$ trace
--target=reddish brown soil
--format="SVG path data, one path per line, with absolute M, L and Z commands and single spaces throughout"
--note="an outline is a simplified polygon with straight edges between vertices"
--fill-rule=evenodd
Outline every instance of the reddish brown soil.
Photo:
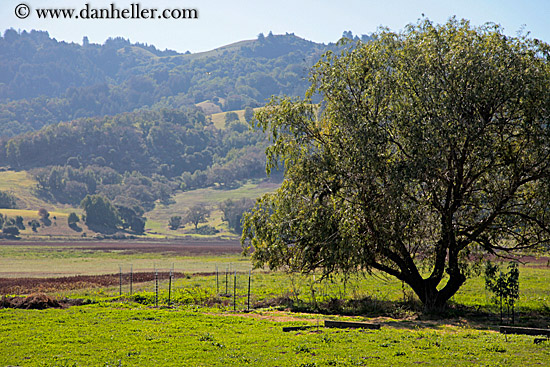
M 84 301 L 76 299 L 66 299 L 58 300 L 41 293 L 33 294 L 26 297 L 9 297 L 3 296 L 0 300 L 0 308 L 8 308 L 31 309 L 41 309 L 39 310 L 50 308 L 64 308 L 72 306 L 82 305 Z
M 41 293 L 58 292 L 78 289 L 106 287 L 119 285 L 120 279 L 120 274 L 106 274 L 108 275 L 76 276 L 53 278 L 0 278 L 0 295 Z M 155 279 L 155 272 L 139 272 L 133 274 L 132 279 L 134 284 L 151 281 Z M 169 275 L 167 272 L 158 272 L 159 280 L 163 280 L 168 279 Z M 123 274 L 123 285 L 128 286 L 130 279 L 130 274 Z M 183 273 L 175 273 L 174 276 L 176 278 L 185 276 Z
M 0 241 L 0 246 L 4 245 L 15 246 L 42 246 L 68 248 L 76 248 L 84 250 L 105 251 L 121 251 L 124 253 L 171 253 L 179 255 L 197 255 L 240 254 L 242 250 L 239 240 L 227 240 L 215 239 L 203 240 L 186 239 L 182 240 L 170 240 L 156 241 L 146 240 L 96 241 L 46 241 L 42 242 L 32 241 Z
M 242 253 L 242 249 L 238 240 L 227 240 L 213 239 L 205 240 L 186 239 L 182 240 L 167 240 L 155 241 L 133 240 L 111 241 L 46 241 L 42 242 L 32 241 L 0 241 L 0 246 L 6 245 L 28 247 L 51 247 L 55 250 L 76 249 L 92 251 L 115 251 L 123 253 L 165 253 L 169 255 L 190 256 L 234 254 Z M 119 273 L 103 275 L 83 276 L 71 276 L 55 278 L 0 278 L 0 295 L 42 293 L 58 292 L 77 289 L 115 286 L 119 285 Z M 133 282 L 137 283 L 150 281 L 154 280 L 155 274 L 151 272 L 133 273 Z M 123 274 L 123 285 L 129 284 L 129 274 Z M 168 273 L 159 273 L 159 279 L 168 279 Z M 181 272 L 175 277 L 184 276 Z

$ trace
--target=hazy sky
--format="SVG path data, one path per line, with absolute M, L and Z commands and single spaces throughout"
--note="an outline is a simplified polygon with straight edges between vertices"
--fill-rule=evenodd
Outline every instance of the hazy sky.
M 260 33 L 268 34 L 271 30 L 274 34 L 293 33 L 305 39 L 326 43 L 338 41 L 344 31 L 350 30 L 355 34 L 371 34 L 381 25 L 399 32 L 407 23 L 415 23 L 423 14 L 435 22 L 442 23 L 453 15 L 471 20 L 473 24 L 478 25 L 488 22 L 498 23 L 504 27 L 507 34 L 514 35 L 523 27 L 535 37 L 550 43 L 550 0 L 374 0 L 304 0 L 255 1 L 249 0 L 43 0 L 0 0 L 0 32 L 12 28 L 19 30 L 35 29 L 48 31 L 50 35 L 58 40 L 81 43 L 85 35 L 94 43 L 102 43 L 109 37 L 121 36 L 135 42 L 152 44 L 161 49 L 167 48 L 182 52 L 189 50 L 193 52 L 205 51 L 237 41 L 254 38 Z M 108 8 L 113 4 L 117 9 L 131 8 L 131 4 L 139 4 L 140 8 L 173 9 L 198 9 L 198 19 L 81 19 L 49 20 L 37 18 L 36 9 L 51 8 L 75 8 L 77 14 L 88 4 L 93 8 Z M 29 5 L 30 15 L 25 19 L 17 19 L 15 9 L 20 4 Z M 20 14 L 25 14 L 25 8 L 19 8 Z

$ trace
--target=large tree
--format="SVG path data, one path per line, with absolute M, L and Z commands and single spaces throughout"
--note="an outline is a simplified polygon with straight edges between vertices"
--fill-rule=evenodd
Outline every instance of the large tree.
M 109 199 L 101 195 L 88 195 L 81 201 L 81 206 L 85 213 L 85 221 L 86 225 L 101 229 L 116 230 L 121 223 L 121 220 L 118 212 L 115 206 L 111 203 Z
M 183 219 L 185 223 L 192 223 L 195 227 L 197 231 L 199 223 L 206 223 L 208 218 L 210 214 L 210 210 L 206 206 L 198 204 L 200 205 L 195 205 L 189 208 Z
M 258 125 L 270 133 L 273 143 L 267 150 L 268 170 L 283 162 L 286 171 L 284 183 L 275 193 L 263 196 L 245 220 L 242 242 L 245 248 L 252 247 L 255 264 L 306 272 L 319 270 L 325 273 L 379 270 L 396 277 L 409 285 L 428 309 L 441 309 L 465 282 L 475 261 L 487 253 L 503 253 L 548 244 L 550 217 L 550 58 L 548 45 L 525 36 L 507 37 L 499 26 L 489 24 L 479 27 L 454 19 L 441 26 L 424 19 L 397 34 L 383 29 L 368 43 L 349 44 L 341 54 L 326 53 L 312 70 L 310 88 L 304 99 L 275 99 L 257 115 Z M 311 103 L 320 97 L 321 104 Z

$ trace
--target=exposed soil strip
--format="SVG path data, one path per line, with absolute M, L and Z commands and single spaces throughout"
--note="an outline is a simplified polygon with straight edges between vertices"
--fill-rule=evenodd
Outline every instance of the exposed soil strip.
M 0 295 L 9 295 L 16 294 L 20 295 L 36 293 L 47 293 L 58 292 L 88 288 L 95 288 L 117 286 L 120 280 L 120 275 L 118 274 L 94 275 L 84 275 L 53 278 L 0 278 Z M 155 280 L 155 272 L 135 272 L 133 275 L 133 283 L 141 283 Z M 169 278 L 169 272 L 158 272 L 159 280 L 165 280 Z M 127 285 L 129 282 L 130 273 L 123 273 L 123 285 Z M 174 273 L 175 278 L 186 276 L 184 273 Z
M 224 254 L 240 254 L 242 250 L 239 240 L 230 240 L 216 239 L 202 240 L 186 239 L 184 240 L 143 241 L 135 240 L 113 241 L 46 241 L 40 242 L 36 241 L 0 241 L 0 246 L 5 245 L 9 246 L 48 247 L 72 248 L 84 250 L 97 251 L 120 251 L 124 253 L 171 253 L 181 255 L 204 255 L 211 254 L 215 255 Z

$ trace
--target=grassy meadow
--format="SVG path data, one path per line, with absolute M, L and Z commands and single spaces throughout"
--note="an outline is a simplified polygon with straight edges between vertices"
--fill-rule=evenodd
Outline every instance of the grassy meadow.
M 67 220 L 69 213 L 74 212 L 81 216 L 82 208 L 59 204 L 54 204 L 46 202 L 34 196 L 33 191 L 36 183 L 26 171 L 2 171 L 0 175 L 0 190 L 10 192 L 18 198 L 18 209 L 0 209 L 0 213 L 9 217 L 22 216 L 26 227 L 21 233 L 20 238 L 28 240 L 78 239 L 93 237 L 96 233 L 92 231 L 81 221 L 76 230 L 68 226 Z M 265 193 L 274 191 L 279 185 L 267 182 L 260 183 L 250 182 L 234 189 L 208 188 L 176 193 L 171 204 L 165 205 L 158 203 L 152 211 L 145 213 L 147 220 L 144 235 L 139 237 L 155 239 L 162 238 L 197 237 L 205 237 L 194 233 L 192 224 L 188 224 L 174 231 L 168 228 L 168 222 L 171 216 L 176 215 L 183 216 L 188 208 L 194 205 L 201 204 L 212 210 L 207 222 L 200 225 L 208 225 L 220 231 L 212 237 L 235 238 L 235 234 L 229 231 L 226 223 L 222 221 L 222 213 L 219 209 L 219 204 L 228 199 L 237 200 L 243 198 L 255 199 Z M 39 208 L 46 208 L 50 213 L 51 225 L 46 226 L 42 225 L 35 232 L 26 224 L 33 219 L 39 219 L 38 212 Z
M 501 335 L 492 331 L 469 329 L 458 326 L 441 325 L 421 328 L 384 327 L 376 331 L 324 329 L 284 333 L 281 326 L 311 324 L 296 317 L 273 317 L 260 313 L 238 314 L 223 314 L 206 312 L 189 307 L 154 309 L 132 305 L 112 305 L 99 304 L 60 310 L 33 311 L 29 310 L 0 310 L 0 364 L 28 366 L 308 366 L 427 365 L 435 366 L 510 365 L 545 365 L 550 357 L 549 343 L 533 344 L 531 336 L 508 336 L 507 340 Z
M 254 198 L 276 189 L 276 184 L 251 182 L 237 189 L 225 190 L 210 188 L 177 193 L 169 205 L 159 205 L 147 214 L 146 234 L 141 240 L 158 238 L 146 249 L 129 249 L 121 242 L 104 243 L 72 240 L 95 235 L 80 222 L 81 233 L 67 227 L 67 217 L 72 210 L 81 215 L 81 209 L 47 203 L 33 196 L 34 182 L 26 172 L 0 171 L 0 190 L 10 191 L 18 197 L 20 209 L 0 209 L 0 213 L 11 217 L 22 215 L 25 223 L 38 217 L 38 207 L 50 210 L 51 225 L 41 227 L 34 233 L 28 226 L 21 234 L 21 238 L 40 242 L 0 243 L 0 280 L 8 282 L 18 278 L 57 278 L 78 275 L 91 276 L 123 273 L 122 295 L 120 286 L 59 288 L 49 292 L 47 296 L 58 299 L 82 299 L 85 305 L 62 309 L 28 310 L 0 308 L 0 366 L 304 366 L 423 365 L 441 366 L 500 365 L 545 365 L 550 359 L 550 341 L 534 345 L 532 336 L 503 336 L 497 332 L 500 320 L 497 306 L 485 288 L 482 276 L 473 276 L 452 299 L 450 312 L 440 316 L 424 315 L 412 291 L 400 282 L 381 274 L 329 279 L 253 268 L 250 260 L 237 254 L 209 252 L 198 255 L 187 254 L 184 250 L 190 241 L 209 238 L 193 234 L 191 223 L 173 232 L 166 226 L 171 215 L 183 215 L 188 207 L 198 204 L 206 205 L 211 211 L 207 224 L 220 231 L 214 237 L 236 239 L 222 220 L 219 204 L 227 199 Z M 520 267 L 520 297 L 516 305 L 518 325 L 547 328 L 550 323 L 550 268 L 546 260 Z M 330 329 L 317 326 L 327 319 L 362 321 L 381 323 L 381 330 Z M 135 283 L 130 294 L 129 277 L 130 268 L 134 272 L 173 271 L 178 275 L 170 282 L 164 274 L 160 277 L 158 299 L 155 282 Z M 314 326 L 309 329 L 286 333 L 281 330 L 285 326 Z M 167 246 L 157 239 L 182 239 Z M 223 123 L 224 114 L 219 114 L 215 123 Z M 26 296 L 24 292 L 5 296 Z M 154 250 L 155 246 L 164 246 L 162 250 Z M 250 278 L 250 299 L 247 291 Z
M 248 259 L 238 255 L 183 256 L 172 253 L 102 250 L 76 245 L 68 247 L 20 245 L 0 245 L 0 278 L 10 274 L 19 278 L 34 272 L 34 276 L 59 276 L 73 274 L 113 274 L 121 267 L 125 273 L 121 296 L 119 286 L 50 292 L 50 297 L 86 299 L 86 305 L 60 309 L 34 310 L 0 309 L 0 365 L 39 366 L 326 366 L 395 365 L 467 366 L 472 365 L 544 365 L 550 358 L 550 343 L 533 344 L 533 336 L 505 336 L 496 332 L 499 322 L 498 311 L 484 287 L 483 277 L 474 277 L 453 297 L 451 313 L 441 316 L 425 316 L 419 311 L 409 290 L 398 281 L 378 274 L 341 279 L 321 280 L 317 277 L 256 269 L 251 272 L 250 309 L 248 313 L 248 282 L 251 265 Z M 520 298 L 517 304 L 519 324 L 546 328 L 550 319 L 550 269 L 540 263 L 536 266 L 520 266 Z M 173 266 L 177 274 L 168 293 L 169 279 L 160 279 L 157 309 L 154 282 L 135 284 L 131 295 L 127 281 L 130 263 L 134 271 L 167 270 Z M 328 319 L 375 322 L 381 324 L 381 330 L 331 329 L 316 326 Z M 283 326 L 314 326 L 309 329 L 285 333 Z
M 177 230 L 170 230 L 168 227 L 168 222 L 171 216 L 176 215 L 183 216 L 189 207 L 200 204 L 205 205 L 211 212 L 206 224 L 215 228 L 220 232 L 215 236 L 220 237 L 237 237 L 234 233 L 230 232 L 226 223 L 222 221 L 222 213 L 219 208 L 219 204 L 228 199 L 237 200 L 244 198 L 249 198 L 254 199 L 266 193 L 273 191 L 280 185 L 266 182 L 262 183 L 256 183 L 250 182 L 235 189 L 228 189 L 210 188 L 200 189 L 184 192 L 180 192 L 175 195 L 171 204 L 167 205 L 158 204 L 153 210 L 145 214 L 148 219 L 146 226 L 147 233 L 151 236 L 170 237 L 197 236 L 192 233 L 194 226 L 190 223 Z

